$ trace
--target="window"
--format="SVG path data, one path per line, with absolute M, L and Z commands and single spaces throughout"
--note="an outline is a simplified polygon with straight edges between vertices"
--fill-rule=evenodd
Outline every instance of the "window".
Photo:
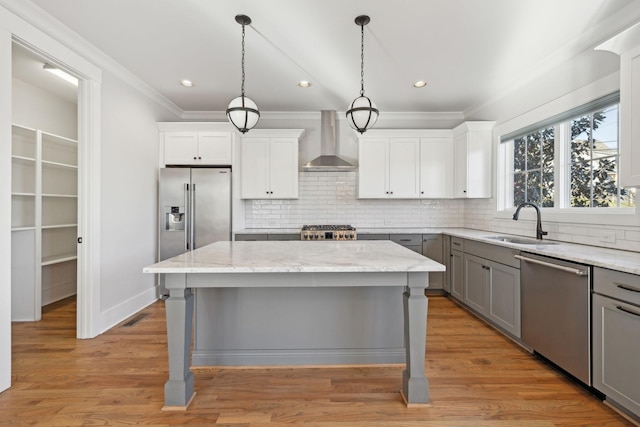
M 502 207 L 507 210 L 525 202 L 530 202 L 546 208 L 571 209 L 584 208 L 635 208 L 635 189 L 621 188 L 618 183 L 619 148 L 618 139 L 618 102 L 564 117 L 555 123 L 541 125 L 502 142 L 500 151 L 503 167 L 501 189 Z

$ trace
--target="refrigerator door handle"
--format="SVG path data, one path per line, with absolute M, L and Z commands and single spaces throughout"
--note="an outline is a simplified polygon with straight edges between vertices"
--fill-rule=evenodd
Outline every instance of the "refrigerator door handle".
M 195 183 L 192 183 L 191 200 L 191 207 L 190 211 L 191 215 L 191 225 L 190 229 L 191 237 L 191 250 L 196 249 L 195 233 L 196 225 L 196 187 Z
M 189 240 L 191 225 L 190 214 L 191 210 L 190 201 L 190 192 L 188 183 L 184 183 L 184 203 L 186 207 L 186 219 L 185 217 L 186 225 L 184 235 L 184 246 L 185 250 L 190 250 L 190 245 Z

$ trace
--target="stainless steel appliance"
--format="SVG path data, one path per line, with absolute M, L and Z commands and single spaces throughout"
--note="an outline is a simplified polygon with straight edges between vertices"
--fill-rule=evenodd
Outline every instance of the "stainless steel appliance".
M 315 241 L 322 240 L 357 240 L 356 228 L 349 225 L 303 225 L 301 232 L 301 240 L 311 240 Z
M 585 384 L 591 387 L 591 338 L 590 321 L 591 267 L 584 265 L 523 252 L 515 257 L 521 260 L 521 309 L 522 341 L 536 352 Z
M 231 240 L 231 168 L 161 168 L 159 178 L 159 261 L 163 260 L 214 242 Z M 161 296 L 166 293 L 162 276 L 161 274 L 159 288 Z

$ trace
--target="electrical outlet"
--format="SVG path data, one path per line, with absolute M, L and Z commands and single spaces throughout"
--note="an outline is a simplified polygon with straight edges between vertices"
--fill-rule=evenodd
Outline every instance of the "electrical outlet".
M 616 241 L 616 235 L 615 231 L 609 230 L 601 230 L 599 233 L 599 239 L 601 243 L 615 243 Z

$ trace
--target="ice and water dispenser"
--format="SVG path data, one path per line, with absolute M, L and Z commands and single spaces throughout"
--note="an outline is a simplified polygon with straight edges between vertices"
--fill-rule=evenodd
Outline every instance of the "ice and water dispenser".
M 185 231 L 185 219 L 186 219 L 184 206 L 165 206 L 165 231 Z

